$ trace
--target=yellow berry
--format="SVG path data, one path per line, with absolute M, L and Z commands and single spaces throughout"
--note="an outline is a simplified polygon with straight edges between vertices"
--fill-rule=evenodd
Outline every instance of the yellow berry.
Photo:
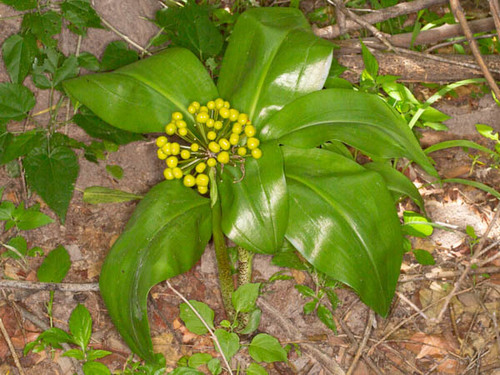
M 183 173 L 181 169 L 178 167 L 177 167 L 172 170 L 173 176 L 177 179 L 181 179 L 183 177 Z
M 171 146 L 172 144 L 167 142 L 161 149 L 164 154 L 169 155 L 171 154 Z
M 183 117 L 182 113 L 178 112 L 174 112 L 172 115 L 172 120 L 182 120 L 183 118 Z
M 185 128 L 187 127 L 187 123 L 183 120 L 177 120 L 176 122 L 176 126 L 179 128 Z
M 195 109 L 195 111 L 198 111 L 200 107 L 200 103 L 196 101 L 195 101 L 191 103 L 191 107 L 192 105 Z
M 198 174 L 198 176 L 196 178 L 196 184 L 199 186 L 208 186 L 209 182 L 209 177 L 205 174 Z
M 217 157 L 217 161 L 218 161 L 223 164 L 227 164 L 229 162 L 230 158 L 229 153 L 227 151 L 223 151 L 219 153 Z
M 239 141 L 239 135 L 234 133 L 230 135 L 229 142 L 232 145 L 237 145 Z
M 206 123 L 209 118 L 209 117 L 208 113 L 204 112 L 201 112 L 196 115 L 196 121 L 199 123 Z
M 241 134 L 243 130 L 241 129 L 243 129 L 241 124 L 237 123 L 234 123 L 232 129 L 232 133 L 237 134 L 237 135 Z
M 223 150 L 229 150 L 231 146 L 230 142 L 225 138 L 221 138 L 219 141 L 219 144 Z
M 189 151 L 187 150 L 182 150 L 180 153 L 181 158 L 185 160 L 190 158 L 190 154 L 191 155 Z
M 217 143 L 213 141 L 209 143 L 208 147 L 210 151 L 214 153 L 218 153 L 220 150 L 220 145 Z
M 199 110 L 199 112 L 203 112 L 208 113 L 208 108 L 205 106 L 201 106 Z
M 188 106 L 188 109 L 187 109 L 190 114 L 192 114 L 196 113 L 196 108 L 192 105 Z
M 215 109 L 216 105 L 215 107 L 215 102 L 213 101 L 209 101 L 206 106 L 209 110 L 211 110 Z
M 197 164 L 195 168 L 196 172 L 201 173 L 203 173 L 205 170 L 207 166 L 204 162 L 199 162 L 201 163 Z
M 245 156 L 247 152 L 247 149 L 244 147 L 239 147 L 237 151 L 238 155 L 241 156 Z
M 256 159 L 259 159 L 262 155 L 262 151 L 258 148 L 256 148 L 251 151 L 251 153 L 252 157 Z
M 156 143 L 157 147 L 161 147 L 160 148 L 165 145 L 168 141 L 167 137 L 163 136 L 161 136 L 156 139 Z
M 170 168 L 166 168 L 163 173 L 164 173 L 164 176 L 166 180 L 172 180 L 174 179 L 174 175 L 172 169 Z
M 215 120 L 211 118 L 209 118 L 206 123 L 206 125 L 208 128 L 212 128 L 214 126 Z
M 178 130 L 178 134 L 183 137 L 187 135 L 188 133 L 188 132 L 187 128 L 179 128 Z
M 175 124 L 173 123 L 169 123 L 165 128 L 165 132 L 167 135 L 171 135 L 175 134 L 177 128 Z
M 196 184 L 196 180 L 194 176 L 190 174 L 184 176 L 183 183 L 186 187 L 192 187 Z
M 225 108 L 229 109 L 230 107 L 230 103 L 228 101 L 224 101 L 224 108 Z
M 175 143 L 171 143 L 171 154 L 174 155 L 178 155 L 180 152 L 180 145 L 178 143 L 174 142 Z
M 207 166 L 211 167 L 215 167 L 217 163 L 216 159 L 214 158 L 209 158 L 207 161 Z
M 229 112 L 229 117 L 230 121 L 237 121 L 239 115 L 239 111 L 238 111 L 235 109 L 230 109 Z
M 256 133 L 256 128 L 254 126 L 250 125 L 246 125 L 244 131 L 246 136 L 249 137 L 253 137 Z
M 160 160 L 165 160 L 167 157 L 167 155 L 163 152 L 161 148 L 157 150 L 157 155 Z
M 217 98 L 214 103 L 217 110 L 221 109 L 224 105 L 224 100 L 220 98 Z
M 252 150 L 258 147 L 260 143 L 260 142 L 257 138 L 251 137 L 252 138 L 248 138 L 247 143 L 247 147 L 251 150 Z
M 198 188 L 197 189 L 200 194 L 206 194 L 208 191 L 208 187 L 206 186 L 198 186 Z
M 230 114 L 229 109 L 228 109 L 225 107 L 224 107 L 219 110 L 219 112 L 220 116 L 225 119 L 227 119 L 228 118 Z
M 215 140 L 217 137 L 217 133 L 213 131 L 209 131 L 207 134 L 207 138 L 210 140 Z
M 220 121 L 215 121 L 214 126 L 215 129 L 218 130 L 222 129 L 223 125 L 224 124 Z
M 192 143 L 190 147 L 191 151 L 195 152 L 199 150 L 199 144 L 195 143 Z
M 166 163 L 169 168 L 175 168 L 177 166 L 178 162 L 178 161 L 177 157 L 173 156 L 171 156 L 166 159 Z
M 244 113 L 240 113 L 237 119 L 237 122 L 241 124 L 241 125 L 245 125 L 248 120 L 248 115 Z

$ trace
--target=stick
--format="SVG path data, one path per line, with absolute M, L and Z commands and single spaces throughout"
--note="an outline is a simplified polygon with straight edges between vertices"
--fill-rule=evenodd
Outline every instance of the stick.
M 368 340 L 371 333 L 373 322 L 375 318 L 374 312 L 370 309 L 362 341 L 358 348 L 358 349 L 351 365 L 346 375 L 352 375 L 352 374 L 356 368 L 360 358 L 366 345 Z
M 428 8 L 431 6 L 447 4 L 447 0 L 417 0 L 410 2 L 403 2 L 394 6 L 378 10 L 362 17 L 363 21 L 370 24 L 374 24 L 380 22 L 403 15 L 417 12 L 420 10 Z M 315 33 L 319 36 L 328 39 L 333 39 L 343 34 L 362 28 L 360 24 L 354 21 L 349 20 L 345 22 L 345 26 L 342 31 L 339 25 L 329 26 L 315 30 Z
M 500 7 L 498 1 L 499 0 L 488 0 L 489 2 L 490 10 L 493 17 L 497 33 L 499 38 L 500 38 Z
M 1 331 L 8 346 L 15 363 L 16 367 L 18 368 L 18 370 L 21 375 L 25 375 L 25 373 L 21 365 L 18 357 L 14 347 L 6 329 L 1 318 L 0 319 L 0 331 Z
M 400 283 L 415 281 L 419 281 L 426 280 L 430 281 L 434 280 L 445 279 L 453 278 L 461 275 L 462 271 L 440 271 L 436 273 L 429 272 L 423 275 L 402 275 L 399 280 Z M 483 267 L 472 270 L 468 273 L 476 275 L 479 274 L 488 273 L 486 274 L 500 273 L 500 267 L 491 266 L 493 267 Z
M 99 291 L 99 283 L 84 283 L 80 284 L 64 283 L 49 283 L 35 282 L 12 280 L 0 280 L 0 288 L 22 289 L 27 290 L 55 291 L 74 292 L 94 292 Z
M 403 301 L 416 311 L 421 316 L 425 319 L 427 320 L 428 318 L 426 314 L 405 296 L 399 292 L 396 292 L 397 296 Z
M 465 15 L 462 7 L 459 0 L 450 0 L 450 5 L 455 16 L 458 20 L 467 39 L 469 43 L 470 48 L 477 62 L 480 67 L 482 72 L 494 94 L 497 99 L 500 99 L 500 90 L 495 81 L 484 61 L 479 50 L 477 42 L 474 38 L 471 30 L 467 23 Z
M 149 56 L 153 55 L 146 49 L 137 43 L 135 42 L 126 35 L 122 33 L 118 30 L 105 19 L 101 17 L 100 17 L 103 23 L 113 32 L 119 36 L 123 39 L 128 43 L 136 48 L 143 53 Z

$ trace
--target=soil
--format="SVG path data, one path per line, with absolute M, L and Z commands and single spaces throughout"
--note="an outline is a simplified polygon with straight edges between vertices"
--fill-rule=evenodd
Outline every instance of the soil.
M 301 351 L 292 351 L 289 363 L 266 364 L 269 374 L 340 374 L 348 372 L 360 346 L 362 356 L 350 374 L 500 374 L 500 341 L 498 323 L 500 312 L 500 258 L 488 261 L 464 279 L 442 318 L 438 320 L 445 296 L 451 291 L 470 260 L 471 239 L 465 233 L 466 226 L 471 225 L 480 236 L 492 222 L 498 200 L 478 189 L 458 184 L 430 185 L 427 176 L 417 168 L 408 169 L 408 175 L 421 190 L 429 218 L 453 230 L 436 229 L 430 238 L 414 240 L 414 248 L 430 250 L 437 262 L 431 266 L 420 266 L 411 254 L 405 255 L 400 281 L 390 314 L 386 319 L 374 316 L 352 291 L 346 288 L 338 289 L 340 304 L 335 313 L 338 334 L 328 330 L 317 318 L 301 313 L 305 301 L 294 288 L 295 284 L 314 285 L 309 275 L 301 271 L 288 272 L 294 279 L 272 283 L 258 302 L 263 314 L 259 331 L 275 335 L 283 343 L 297 343 Z M 88 186 L 104 186 L 143 195 L 162 179 L 160 162 L 156 159 L 154 142 L 148 140 L 125 145 L 97 164 L 86 161 L 80 154 L 80 173 L 65 224 L 55 223 L 25 233 L 30 246 L 40 246 L 47 252 L 62 244 L 70 253 L 72 265 L 65 283 L 97 283 L 101 265 L 109 248 L 119 235 L 135 207 L 135 202 L 93 205 L 82 202 L 82 191 Z M 0 290 L 0 315 L 25 374 L 73 374 L 79 367 L 59 354 L 44 351 L 23 356 L 22 351 L 26 343 L 34 340 L 42 330 L 27 317 L 26 310 L 47 324 L 46 303 L 49 297 L 48 291 Z M 151 329 L 156 351 L 165 354 L 168 369 L 173 369 L 181 356 L 203 351 L 216 355 L 209 336 L 198 336 L 188 332 L 179 317 L 179 299 L 162 283 L 152 289 L 149 305 Z M 122 369 L 131 354 L 112 325 L 98 292 L 56 292 L 53 315 L 57 327 L 67 329 L 68 316 L 78 303 L 84 303 L 93 317 L 92 347 L 113 352 L 102 360 L 113 372 Z M 489 95 L 474 99 L 465 89 L 458 98 L 442 100 L 436 107 L 451 115 L 448 132 L 422 131 L 422 145 L 427 146 L 447 139 L 469 139 L 491 147 L 474 129 L 476 123 L 488 124 L 500 132 L 500 109 Z M 100 0 L 93 4 L 101 17 L 138 44 L 144 46 L 157 30 L 147 19 L 160 7 L 159 2 L 148 0 Z M 210 244 L 200 262 L 190 271 L 171 280 L 172 285 L 189 299 L 202 300 L 215 310 L 217 322 L 224 318 L 213 252 Z M 432 153 L 441 176 L 466 178 L 482 182 L 500 190 L 499 167 L 483 155 L 473 168 L 471 156 L 461 148 Z M 15 202 L 40 203 L 44 212 L 57 219 L 37 196 L 26 191 L 20 178 L 12 178 L 6 168 L 0 168 L 0 185 L 5 187 L 4 197 Z M 5 279 L 36 281 L 36 270 L 42 260 L 31 257 L 26 265 L 6 258 L 0 263 L 0 276 Z M 108 42 L 122 39 L 112 31 L 91 29 L 81 43 L 81 51 L 88 51 L 100 56 Z M 263 282 L 280 269 L 270 264 L 270 257 L 257 255 L 254 264 L 253 281 Z M 0 336 L 0 375 L 20 374 L 4 338 Z M 493 245 L 480 259 L 484 260 L 497 254 L 500 237 L 500 219 L 493 226 L 483 248 Z M 20 18 L 0 19 L 0 43 L 20 28 Z M 65 53 L 74 53 L 78 43 L 76 35 L 66 32 L 60 35 L 59 45 Z M 47 94 L 32 87 L 38 98 L 33 114 L 48 107 Z M 106 165 L 120 165 L 124 171 L 123 179 L 115 180 L 106 170 Z M 83 141 L 90 140 L 77 126 L 67 126 L 67 135 Z M 0 4 L 0 18 L 17 14 L 8 7 Z M 403 201 L 399 210 L 417 208 L 410 202 Z M 0 82 L 9 80 L 4 68 L 0 65 Z M 244 350 L 237 360 L 244 364 L 250 361 Z M 0 234 L 2 243 L 12 236 L 10 232 Z

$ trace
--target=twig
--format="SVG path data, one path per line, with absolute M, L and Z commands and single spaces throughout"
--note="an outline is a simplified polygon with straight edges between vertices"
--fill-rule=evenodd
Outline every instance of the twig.
M 477 42 L 474 38 L 471 30 L 468 24 L 462 7 L 459 0 L 450 0 L 450 5 L 455 17 L 459 22 L 466 37 L 469 43 L 470 48 L 477 62 L 480 67 L 482 72 L 494 94 L 497 99 L 500 99 L 500 90 L 495 81 L 484 61 L 479 50 Z
M 374 312 L 370 309 L 369 312 L 364 333 L 363 338 L 359 346 L 358 347 L 356 354 L 350 367 L 346 374 L 347 375 L 352 375 L 356 368 L 360 358 L 365 348 L 371 333 L 373 322 L 375 318 Z
M 500 212 L 500 204 L 497 204 L 496 211 L 495 215 L 490 222 L 485 232 L 482 237 L 474 254 L 471 258 L 471 260 L 455 284 L 451 292 L 446 296 L 444 304 L 437 318 L 438 324 L 442 319 L 446 311 L 451 300 L 455 295 L 471 269 L 472 265 L 476 263 L 476 259 L 480 256 L 482 249 L 488 237 L 491 230 L 495 224 L 499 216 Z M 450 1 L 456 1 L 452 0 Z
M 35 282 L 12 280 L 0 280 L 0 289 L 5 288 L 31 290 L 54 291 L 77 292 L 94 292 L 99 291 L 99 283 L 84 283 L 80 284 L 66 283 L 49 283 Z
M 499 0 L 488 0 L 489 2 L 490 10 L 493 17 L 497 33 L 499 38 L 500 38 L 500 7 L 498 1 Z
M 465 42 L 468 40 L 464 37 L 460 37 L 462 38 L 455 39 L 451 41 L 440 43 L 431 47 L 428 48 L 423 51 L 425 53 L 429 53 L 435 50 L 451 45 L 459 44 L 460 43 Z M 491 38 L 496 34 L 486 34 L 484 35 L 474 36 L 475 40 Z
M 16 367 L 17 367 L 19 372 L 21 375 L 25 375 L 25 373 L 19 361 L 19 359 L 9 335 L 5 327 L 1 318 L 0 319 L 0 330 L 8 346 L 15 363 Z
M 189 306 L 194 313 L 200 320 L 205 327 L 209 332 L 218 350 L 221 355 L 227 370 L 229 374 L 233 374 L 231 367 L 222 349 L 219 341 L 215 335 L 213 331 L 208 325 L 204 319 L 186 298 L 172 286 L 167 279 L 166 283 L 169 288 L 170 289 Z
M 153 54 L 137 43 L 135 42 L 126 35 L 122 33 L 118 30 L 105 19 L 101 17 L 101 21 L 113 32 L 119 36 L 123 39 L 128 43 L 136 48 L 143 53 L 149 56 Z
M 447 0 L 417 0 L 410 2 L 402 2 L 394 6 L 378 10 L 370 13 L 362 17 L 363 21 L 370 24 L 374 24 L 403 15 L 414 13 L 432 6 L 447 4 Z M 328 26 L 320 29 L 316 29 L 315 32 L 318 36 L 328 39 L 333 39 L 341 35 L 364 27 L 355 21 L 347 20 L 344 27 L 341 31 L 340 22 L 336 25 Z
M 397 296 L 403 301 L 416 311 L 417 313 L 425 319 L 427 320 L 428 318 L 426 314 L 412 302 L 402 294 L 398 292 L 396 292 Z

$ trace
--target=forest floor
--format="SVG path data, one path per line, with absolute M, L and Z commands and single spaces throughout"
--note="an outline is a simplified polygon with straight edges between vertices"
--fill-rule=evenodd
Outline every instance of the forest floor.
M 269 285 L 258 303 L 264 313 L 259 330 L 277 336 L 281 343 L 298 343 L 302 353 L 292 352 L 289 363 L 268 364 L 266 368 L 270 374 L 384 374 L 500 374 L 500 258 L 490 259 L 498 253 L 500 237 L 500 220 L 493 222 L 498 200 L 479 189 L 456 184 L 430 185 L 419 168 L 411 168 L 407 174 L 421 190 L 429 218 L 450 227 L 449 231 L 438 229 L 428 238 L 415 240 L 414 247 L 431 251 L 437 263 L 431 266 L 421 266 L 410 253 L 405 256 L 399 283 L 390 314 L 386 319 L 376 316 L 347 288 L 338 289 L 340 304 L 335 312 L 338 334 L 328 330 L 316 317 L 303 315 L 304 300 L 295 288 L 295 284 L 315 285 L 304 271 L 291 271 L 292 280 L 277 281 Z M 47 251 L 61 244 L 70 252 L 72 266 L 64 282 L 78 284 L 98 281 L 100 268 L 108 250 L 119 235 L 135 207 L 135 203 L 91 205 L 83 202 L 82 191 L 89 186 L 104 186 L 143 195 L 163 178 L 152 139 L 123 146 L 98 164 L 80 158 L 80 172 L 65 224 L 58 222 L 27 232 L 28 246 L 39 246 Z M 25 374 L 73 374 L 75 370 L 73 362 L 59 354 L 44 351 L 23 356 L 22 351 L 26 343 L 34 340 L 41 331 L 33 317 L 47 323 L 46 301 L 50 298 L 47 291 L 0 289 L 0 315 Z M 168 368 L 172 369 L 181 356 L 207 350 L 215 356 L 210 338 L 189 333 L 179 318 L 179 299 L 162 282 L 152 290 L 149 301 L 149 312 L 155 349 L 166 356 Z M 99 292 L 59 292 L 55 293 L 53 316 L 56 326 L 66 329 L 70 313 L 79 302 L 86 305 L 93 319 L 92 347 L 109 351 L 113 353 L 101 360 L 113 371 L 121 370 L 131 353 L 111 324 Z M 474 124 L 487 124 L 500 131 L 500 109 L 489 95 L 473 98 L 469 89 L 463 88 L 457 98 L 445 98 L 436 107 L 453 117 L 446 122 L 450 129 L 446 132 L 424 131 L 421 141 L 424 146 L 451 139 L 468 139 L 490 146 L 475 130 Z M 144 18 L 153 17 L 160 4 L 151 0 L 95 0 L 95 8 L 100 16 L 133 41 L 144 46 L 158 30 Z M 171 280 L 172 285 L 189 299 L 204 301 L 216 311 L 216 320 L 224 319 L 221 299 L 217 286 L 217 275 L 213 251 L 206 251 L 200 262 L 190 271 Z M 491 161 L 482 158 L 485 164 L 472 166 L 472 159 L 464 150 L 457 148 L 432 154 L 441 176 L 466 178 L 482 182 L 500 191 L 500 170 L 491 167 Z M 11 178 L 6 168 L 0 168 L 0 185 L 5 187 L 4 198 L 15 202 L 40 203 L 44 212 L 55 218 L 36 195 L 28 195 L 21 178 Z M 25 265 L 9 258 L 0 262 L 1 278 L 36 281 L 36 270 L 41 260 L 31 257 Z M 115 32 L 91 29 L 79 48 L 99 56 L 110 41 L 121 39 Z M 478 260 L 478 266 L 460 280 L 471 260 L 471 239 L 464 231 L 470 225 L 480 237 L 491 226 L 489 235 L 480 246 L 487 250 Z M 255 258 L 253 278 L 255 282 L 263 282 L 280 269 L 270 264 L 269 257 L 260 255 Z M 5 340 L 0 337 L 0 375 L 20 374 Z M 0 43 L 20 28 L 20 18 L 0 20 Z M 60 35 L 59 44 L 64 53 L 74 53 L 78 43 L 76 35 L 66 32 Z M 35 113 L 48 107 L 47 94 L 34 88 L 37 98 Z M 67 126 L 67 135 L 86 142 L 89 137 L 77 126 Z M 106 165 L 120 165 L 124 171 L 123 179 L 116 180 L 106 170 Z M 0 14 L 3 18 L 16 14 L 11 8 L 0 4 Z M 9 80 L 4 67 L 0 65 L 0 83 Z M 400 203 L 400 210 L 416 208 L 409 202 Z M 445 298 L 456 285 L 458 289 L 450 301 Z M 355 368 L 349 370 L 358 352 L 361 356 Z M 249 360 L 244 354 L 237 358 L 242 364 Z M 6 239 L 4 232 L 0 237 L 3 243 Z

